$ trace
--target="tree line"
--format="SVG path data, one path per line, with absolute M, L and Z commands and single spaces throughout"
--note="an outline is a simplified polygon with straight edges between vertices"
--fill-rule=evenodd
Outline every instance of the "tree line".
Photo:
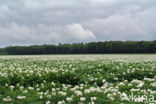
M 97 42 L 81 43 L 65 44 L 53 45 L 55 44 L 49 45 L 42 45 L 24 46 L 10 46 L 5 48 L 1 48 L 0 50 L 0 54 L 18 55 L 25 55 L 42 54 L 96 54 L 113 53 L 156 53 L 156 40 L 154 41 L 111 41 Z

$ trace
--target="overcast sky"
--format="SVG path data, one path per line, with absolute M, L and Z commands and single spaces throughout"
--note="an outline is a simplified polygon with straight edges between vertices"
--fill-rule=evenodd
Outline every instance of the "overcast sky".
M 114 40 L 120 40 L 124 41 L 129 40 L 156 40 L 156 0 L 0 0 L 0 47 L 3 47 L 11 45 L 22 45 L 45 44 L 68 43 L 79 42 L 99 41 Z

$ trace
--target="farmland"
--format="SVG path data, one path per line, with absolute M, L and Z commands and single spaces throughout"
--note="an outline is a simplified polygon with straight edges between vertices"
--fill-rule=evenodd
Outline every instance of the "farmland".
M 23 55 L 15 56 L 17 55 L 4 56 L 0 56 L 0 103 L 3 104 L 113 104 L 143 104 L 156 103 L 156 55 L 152 54 L 141 54 L 131 55 L 125 54 L 121 55 L 117 54 L 108 54 L 104 55 Z

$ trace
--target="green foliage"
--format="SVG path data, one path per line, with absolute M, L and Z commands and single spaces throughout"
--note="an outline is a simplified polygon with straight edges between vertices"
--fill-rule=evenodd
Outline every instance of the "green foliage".
M 107 41 L 103 42 L 99 42 L 81 43 L 66 44 L 52 45 L 43 45 L 25 46 L 11 46 L 1 49 L 0 50 L 0 54 L 21 55 L 31 54 L 29 55 L 37 54 L 88 54 L 94 54 L 111 53 L 156 53 L 156 41 L 124 41 L 126 42 L 118 41 Z
M 155 55 L 148 56 L 146 55 L 47 55 L 39 56 L 9 56 L 5 57 L 1 56 L 0 63 L 0 104 L 45 104 L 49 101 L 53 104 L 57 104 L 59 101 L 63 101 L 67 104 L 76 104 L 80 103 L 88 104 L 93 101 L 96 104 L 118 104 L 122 103 L 129 104 L 139 104 L 139 103 L 128 101 L 121 101 L 121 94 L 126 93 L 127 95 L 131 95 L 132 90 L 139 90 L 133 92 L 136 94 L 144 94 L 144 89 L 149 96 L 151 93 L 155 93 L 156 89 L 154 84 L 156 80 L 156 64 Z M 5 98 L 9 99 L 10 96 L 11 101 L 5 101 Z M 69 103 L 67 98 L 73 98 Z M 25 98 L 19 98 L 23 96 Z M 138 87 L 139 84 L 143 84 L 141 85 Z M 153 94 L 155 98 L 156 95 Z M 95 100 L 90 100 L 94 98 Z M 144 104 L 143 102 L 140 103 Z

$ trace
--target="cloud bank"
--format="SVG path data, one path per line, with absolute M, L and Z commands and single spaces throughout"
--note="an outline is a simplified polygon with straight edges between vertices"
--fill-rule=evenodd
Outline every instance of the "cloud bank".
M 108 0 L 82 0 L 84 1 L 76 0 L 20 0 L 16 0 L 16 3 L 12 0 L 1 0 L 0 3 L 0 47 L 11 45 L 22 45 L 45 44 L 62 43 L 85 42 L 94 41 L 117 40 L 124 40 L 122 41 L 131 40 L 156 40 L 156 28 L 155 30 L 156 24 L 156 1 L 152 0 Z

